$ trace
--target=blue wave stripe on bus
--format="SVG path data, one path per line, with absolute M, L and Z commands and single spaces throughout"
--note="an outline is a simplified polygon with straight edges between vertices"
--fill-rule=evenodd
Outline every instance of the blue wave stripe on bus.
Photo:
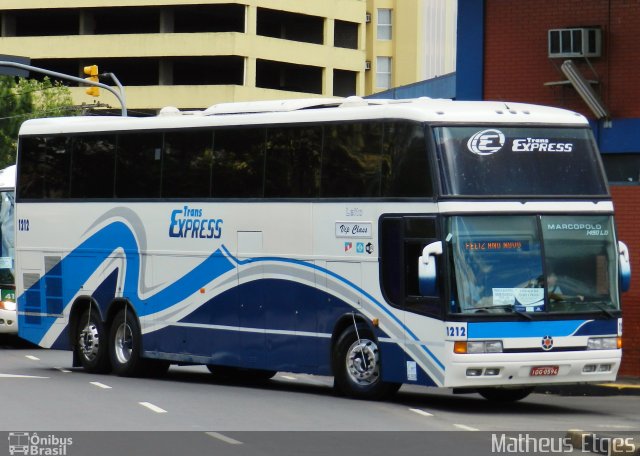
M 91 236 L 60 261 L 64 277 L 64 284 L 62 300 L 68 306 L 76 293 L 105 260 L 118 248 L 122 248 L 125 254 L 126 270 L 123 295 L 131 301 L 140 317 L 160 312 L 185 299 L 210 282 L 235 268 L 234 262 L 239 265 L 268 261 L 289 263 L 317 270 L 327 274 L 362 294 L 397 324 L 415 341 L 419 341 L 418 337 L 399 319 L 388 309 L 365 290 L 330 270 L 299 260 L 274 257 L 262 257 L 240 260 L 234 257 L 223 244 L 204 261 L 183 277 L 157 293 L 144 299 L 138 295 L 138 288 L 141 281 L 140 267 L 141 263 L 138 243 L 130 227 L 122 222 L 113 222 Z M 29 335 L 29 341 L 40 342 L 57 319 L 48 317 L 45 324 L 23 328 L 22 334 Z M 444 371 L 446 366 L 422 343 L 421 349 Z M 48 277 L 46 273 L 33 288 L 42 286 Z M 24 309 L 26 292 L 17 299 Z
M 604 335 L 617 334 L 617 319 L 610 320 L 570 320 L 548 321 L 506 322 L 486 322 L 468 323 L 468 339 L 515 338 L 540 337 L 548 336 L 559 337 L 594 335 Z
M 232 255 L 224 245 L 220 247 L 228 257 L 238 264 L 242 265 L 260 262 L 277 262 L 290 263 L 310 268 L 327 274 L 352 288 L 360 293 L 381 310 L 390 318 L 395 322 L 415 341 L 419 341 L 418 337 L 395 315 L 384 305 L 366 291 L 343 277 L 330 270 L 309 263 L 304 261 L 278 257 L 257 257 L 244 260 L 240 260 Z M 419 345 L 444 372 L 446 366 L 424 345 Z
M 90 277 L 118 247 L 123 249 L 126 257 L 126 272 L 123 295 L 132 302 L 139 316 L 144 316 L 162 311 L 185 299 L 204 286 L 222 275 L 234 269 L 234 265 L 217 249 L 199 265 L 181 278 L 155 294 L 143 299 L 138 295 L 138 287 L 141 282 L 139 246 L 136 239 L 130 228 L 122 222 L 114 222 L 91 236 L 59 262 L 65 278 L 62 296 L 63 301 L 67 306 Z M 28 336 L 30 341 L 40 342 L 56 319 L 47 317 L 38 327 L 23 324 L 21 334 Z M 43 289 L 49 274 L 45 274 L 31 289 Z M 27 291 L 18 298 L 19 306 L 25 308 Z
M 617 335 L 618 329 L 618 323 L 616 318 L 610 318 L 612 319 L 600 320 L 592 320 L 588 321 L 583 325 L 577 329 L 575 333 L 571 335 L 578 336 L 607 335 Z

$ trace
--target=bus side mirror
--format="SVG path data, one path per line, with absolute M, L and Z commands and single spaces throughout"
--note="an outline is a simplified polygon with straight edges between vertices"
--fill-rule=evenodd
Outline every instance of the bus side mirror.
M 631 271 L 630 258 L 629 251 L 627 246 L 624 242 L 620 241 L 618 242 L 619 262 L 620 284 L 622 293 L 628 291 L 630 287 L 631 277 Z
M 418 269 L 419 291 L 422 296 L 433 296 L 436 294 L 437 286 L 437 280 L 436 261 L 435 256 L 443 254 L 443 245 L 441 241 L 437 241 L 429 244 L 424 247 L 422 254 L 418 260 Z

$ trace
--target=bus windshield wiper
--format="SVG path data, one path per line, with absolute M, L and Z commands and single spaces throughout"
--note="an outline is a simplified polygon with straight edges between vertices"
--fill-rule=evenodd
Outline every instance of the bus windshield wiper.
M 610 318 L 615 318 L 615 315 L 608 309 L 602 304 L 598 302 L 590 302 L 590 304 L 591 304 L 599 309 L 599 310 Z
M 493 305 L 491 306 L 487 306 L 473 307 L 474 310 L 482 310 L 501 309 L 509 311 L 525 318 L 529 320 L 534 320 L 528 313 L 516 310 L 514 305 Z

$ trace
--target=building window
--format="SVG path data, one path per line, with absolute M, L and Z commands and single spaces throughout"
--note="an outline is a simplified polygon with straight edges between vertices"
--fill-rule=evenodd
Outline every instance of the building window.
M 391 88 L 391 57 L 377 57 L 376 64 L 376 88 L 383 89 L 387 89 Z
M 392 40 L 392 9 L 378 9 L 377 34 L 377 40 Z
M 619 154 L 611 153 L 606 153 L 601 155 L 608 180 L 610 184 L 640 184 L 640 153 L 623 153 Z
M 359 29 L 357 23 L 335 20 L 334 25 L 334 46 L 337 47 L 352 49 L 358 49 L 358 35 Z

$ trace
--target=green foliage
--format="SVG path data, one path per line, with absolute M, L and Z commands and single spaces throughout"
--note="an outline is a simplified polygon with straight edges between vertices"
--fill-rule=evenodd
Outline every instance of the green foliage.
M 31 118 L 64 116 L 75 114 L 70 89 L 59 82 L 52 82 L 48 77 L 41 81 L 30 79 L 16 78 L 8 76 L 0 76 L 0 170 L 16 162 L 15 157 L 19 127 L 24 121 Z

